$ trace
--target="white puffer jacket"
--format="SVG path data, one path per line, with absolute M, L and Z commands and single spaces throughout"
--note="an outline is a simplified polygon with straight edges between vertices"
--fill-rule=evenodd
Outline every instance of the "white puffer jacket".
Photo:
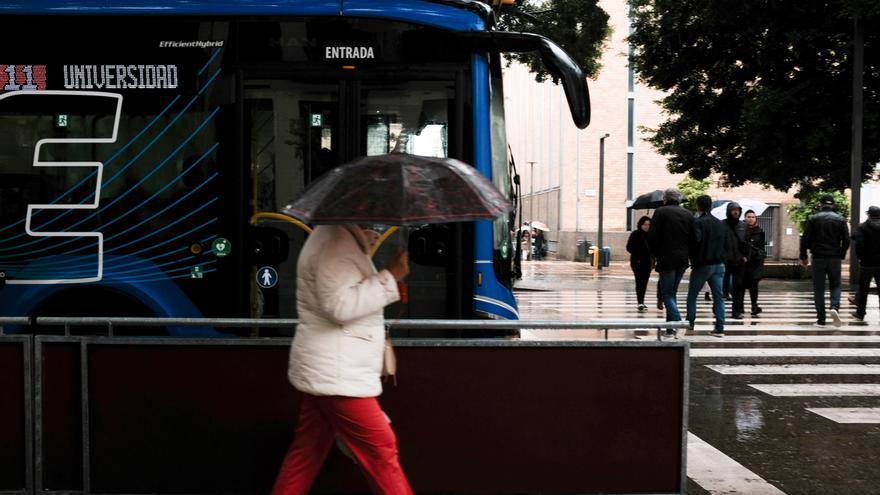
M 386 269 L 378 273 L 368 252 L 371 244 L 365 232 L 356 226 L 320 225 L 310 234 L 299 256 L 297 267 L 297 307 L 300 321 L 291 346 L 288 373 L 289 380 L 299 391 L 320 396 L 373 397 L 380 395 L 382 390 L 380 378 L 385 336 L 383 307 L 400 299 L 395 279 Z

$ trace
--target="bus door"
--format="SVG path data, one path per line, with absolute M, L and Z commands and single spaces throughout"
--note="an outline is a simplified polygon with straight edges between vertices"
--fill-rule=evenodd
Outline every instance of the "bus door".
M 334 167 L 360 157 L 398 152 L 438 157 L 450 156 L 450 148 L 455 149 L 455 137 L 450 142 L 450 128 L 456 126 L 450 118 L 457 103 L 455 81 L 415 81 L 361 80 L 350 79 L 300 82 L 288 79 L 246 79 L 244 83 L 245 100 L 245 154 L 250 170 L 247 196 L 251 198 L 249 216 L 258 227 L 250 227 L 250 236 L 264 254 L 251 260 L 250 287 L 251 317 L 296 317 L 295 299 L 296 261 L 307 233 L 292 222 L 268 215 L 278 212 L 290 201 L 298 197 L 309 184 Z M 449 290 L 458 286 L 449 280 L 456 272 L 450 267 L 461 256 L 454 251 L 455 226 L 447 229 L 448 260 L 419 263 L 427 257 L 412 256 L 409 278 L 410 302 L 406 305 L 393 305 L 385 312 L 388 317 L 444 318 L 450 314 L 450 302 L 461 289 L 450 296 Z M 418 226 L 390 235 L 377 251 L 373 262 L 381 269 L 394 252 L 409 247 L 410 234 L 421 232 Z M 445 230 L 443 226 L 430 229 L 434 238 Z M 376 225 L 376 229 L 383 233 L 389 226 Z
M 435 157 L 450 157 L 450 133 L 455 102 L 456 81 L 406 80 L 402 78 L 397 80 L 363 80 L 354 93 L 359 110 L 357 146 L 357 156 L 370 156 L 389 153 L 404 153 Z M 375 255 L 376 267 L 382 267 L 391 255 L 400 249 L 410 249 L 410 273 L 407 279 L 409 301 L 407 305 L 394 304 L 386 312 L 387 317 L 426 318 L 447 318 L 451 313 L 449 303 L 454 294 L 449 295 L 450 279 L 452 275 L 454 226 L 446 225 L 423 229 L 416 226 L 401 230 L 391 236 Z M 428 260 L 416 252 L 424 242 L 419 232 L 429 232 L 434 237 L 444 234 L 448 260 Z
M 288 80 L 247 80 L 244 85 L 245 99 L 245 156 L 250 167 L 249 216 L 252 226 L 249 231 L 250 243 L 250 313 L 252 317 L 296 318 L 296 261 L 307 234 L 305 230 L 291 222 L 260 213 L 277 213 L 291 200 L 299 196 L 308 184 L 343 161 L 339 115 L 339 82 L 299 82 Z

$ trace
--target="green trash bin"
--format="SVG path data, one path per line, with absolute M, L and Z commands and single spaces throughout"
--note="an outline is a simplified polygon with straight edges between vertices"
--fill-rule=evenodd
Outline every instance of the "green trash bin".
M 592 245 L 590 241 L 586 240 L 577 240 L 576 243 L 576 252 L 575 261 L 584 262 L 588 260 L 589 250 Z

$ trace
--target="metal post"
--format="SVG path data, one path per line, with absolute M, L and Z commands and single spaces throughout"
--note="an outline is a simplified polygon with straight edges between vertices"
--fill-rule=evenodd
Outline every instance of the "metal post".
M 599 183 L 598 216 L 598 230 L 597 247 L 600 251 L 598 270 L 602 270 L 602 258 L 601 251 L 603 248 L 603 225 L 604 203 L 604 143 L 606 138 L 607 138 L 611 135 L 607 133 L 600 137 L 599 170 Z
M 558 181 L 559 189 L 557 203 L 557 220 L 556 224 L 557 228 L 557 254 L 559 251 L 559 247 L 561 243 L 562 215 L 563 209 L 562 205 L 564 182 L 563 155 L 564 145 L 564 130 L 562 113 L 563 99 L 563 93 L 561 89 L 558 91 L 559 97 L 559 141 L 558 164 Z
M 534 219 L 534 164 L 537 163 L 533 161 L 529 161 L 530 167 L 530 210 L 529 225 Z
M 864 20 L 862 14 L 858 12 L 854 20 L 854 47 L 852 129 L 851 171 L 851 210 L 850 215 L 851 233 L 855 234 L 859 224 L 861 208 L 860 201 L 860 190 L 862 182 L 862 146 L 863 124 L 863 83 L 864 61 Z M 855 246 L 853 242 L 850 249 L 850 288 L 858 283 L 859 264 L 855 252 Z
M 580 202 L 581 193 L 580 189 L 581 185 L 580 176 L 580 129 L 576 129 L 575 133 L 576 149 L 576 176 L 575 185 L 576 205 L 575 218 L 576 222 L 575 232 L 579 232 Z

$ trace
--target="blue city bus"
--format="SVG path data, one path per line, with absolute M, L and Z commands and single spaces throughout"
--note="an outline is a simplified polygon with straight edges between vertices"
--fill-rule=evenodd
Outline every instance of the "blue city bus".
M 296 258 L 307 232 L 274 214 L 324 172 L 362 156 L 398 152 L 457 158 L 473 165 L 515 201 L 515 173 L 506 149 L 500 55 L 506 52 L 538 51 L 551 73 L 563 83 L 575 123 L 582 128 L 589 122 L 589 101 L 584 74 L 559 47 L 541 36 L 494 31 L 494 10 L 485 3 L 467 0 L 167 1 L 49 0 L 0 5 L 4 34 L 0 78 L 0 316 L 295 317 Z M 510 240 L 514 215 L 491 222 L 456 223 L 408 229 L 408 240 L 389 238 L 377 255 L 377 266 L 400 244 L 410 248 L 409 304 L 389 307 L 388 315 L 413 318 L 519 318 L 511 284 L 517 260 Z

